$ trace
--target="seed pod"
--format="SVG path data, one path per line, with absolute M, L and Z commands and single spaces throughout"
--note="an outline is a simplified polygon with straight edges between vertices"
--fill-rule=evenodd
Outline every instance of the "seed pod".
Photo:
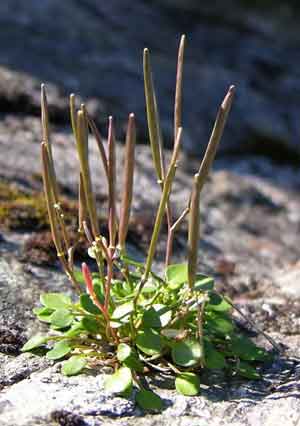
M 144 49 L 143 63 L 144 73 L 144 83 L 146 103 L 147 117 L 148 126 L 150 142 L 152 153 L 153 160 L 157 176 L 159 181 L 161 181 L 163 177 L 162 163 L 161 152 L 161 137 L 160 124 L 157 105 L 156 97 L 153 82 L 150 60 L 150 54 L 148 49 Z
M 94 236 L 94 240 L 99 234 L 99 228 L 95 199 L 93 192 L 88 159 L 88 144 L 87 125 L 85 117 L 83 111 L 78 111 L 77 116 L 77 149 L 79 157 L 81 173 L 82 177 L 86 203 L 87 207 L 92 230 Z
M 200 226 L 200 213 L 199 209 L 200 195 L 200 189 L 198 180 L 199 176 L 198 174 L 195 174 L 194 179 L 191 198 L 190 207 L 189 217 L 188 238 L 188 283 L 190 288 L 192 289 L 194 285 L 197 269 L 198 250 L 198 246 Z
M 133 191 L 134 167 L 135 144 L 136 142 L 136 132 L 135 119 L 134 114 L 130 114 L 129 117 L 126 137 L 124 173 L 123 178 L 123 193 L 121 205 L 120 221 L 119 226 L 119 246 L 121 250 L 125 248 L 125 243 L 128 229 Z

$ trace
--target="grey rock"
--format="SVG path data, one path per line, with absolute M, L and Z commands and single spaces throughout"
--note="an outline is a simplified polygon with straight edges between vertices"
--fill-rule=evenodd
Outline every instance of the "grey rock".
M 44 425 L 49 424 L 50 420 L 60 418 L 61 424 L 69 418 L 76 425 L 88 425 L 109 424 L 109 418 L 115 418 L 114 425 L 126 424 L 130 425 L 137 421 L 142 425 L 170 424 L 183 425 L 187 424 L 198 425 L 204 423 L 210 426 L 219 424 L 228 425 L 280 425 L 283 419 L 287 426 L 294 425 L 300 410 L 300 377 L 299 358 L 278 359 L 264 371 L 263 381 L 245 383 L 237 381 L 232 383 L 219 383 L 227 390 L 224 398 L 216 399 L 217 392 L 212 392 L 203 385 L 202 396 L 185 398 L 170 390 L 157 390 L 165 402 L 166 409 L 160 414 L 153 417 L 149 415 L 141 417 L 141 411 L 135 407 L 134 401 L 110 396 L 103 389 L 103 375 L 81 375 L 77 377 L 67 378 L 56 372 L 56 368 L 49 368 L 41 372 L 33 373 L 30 378 L 17 383 L 3 391 L 0 397 L 0 407 L 2 408 L 1 423 L 6 426 Z M 299 339 L 292 342 L 298 345 Z M 125 424 L 122 419 L 126 420 Z
M 148 138 L 146 126 L 142 76 L 142 49 L 147 45 L 153 53 L 153 66 L 165 141 L 170 146 L 172 139 L 172 115 L 176 53 L 179 35 L 183 31 L 187 32 L 188 40 L 184 73 L 184 145 L 188 152 L 199 155 L 206 144 L 218 106 L 230 84 L 237 85 L 237 95 L 219 153 L 265 153 L 279 159 L 285 158 L 295 160 L 294 154 L 299 157 L 300 124 L 298 119 L 300 107 L 299 39 L 298 28 L 299 12 L 287 3 L 260 9 L 243 5 L 240 0 L 233 0 L 217 5 L 208 1 L 168 1 L 114 0 L 104 4 L 95 0 L 75 1 L 44 0 L 39 6 L 34 0 L 12 0 L 0 4 L 0 34 L 4 41 L 0 55 L 1 68 L 0 99 L 0 111 L 28 112 L 38 114 L 38 83 L 44 80 L 49 86 L 53 119 L 57 122 L 65 121 L 68 114 L 65 93 L 74 91 L 91 100 L 91 108 L 100 124 L 104 126 L 108 115 L 114 114 L 117 119 L 119 137 L 124 137 L 124 127 L 129 112 L 136 112 L 139 125 L 139 140 L 144 141 Z
M 275 271 L 274 276 L 274 283 L 279 286 L 282 292 L 288 296 L 294 298 L 300 298 L 300 265 L 298 261 L 296 264 L 290 265 L 284 269 Z

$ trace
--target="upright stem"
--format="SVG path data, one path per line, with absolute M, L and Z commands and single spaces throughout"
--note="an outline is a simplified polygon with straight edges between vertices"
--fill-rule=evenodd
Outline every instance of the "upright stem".
M 190 208 L 189 225 L 188 234 L 188 283 L 191 290 L 194 286 L 197 268 L 198 248 L 198 244 L 200 224 L 200 214 L 199 210 L 200 192 L 200 188 L 198 182 L 199 175 L 197 173 L 194 177 L 194 183 L 192 191 L 191 201 Z
M 77 116 L 77 147 L 79 158 L 84 190 L 86 202 L 93 234 L 95 240 L 99 235 L 99 227 L 94 194 L 93 193 L 88 158 L 88 145 L 87 128 L 85 119 L 83 111 L 78 111 Z
M 172 156 L 166 177 L 164 183 L 164 185 L 157 213 L 153 231 L 145 266 L 144 274 L 140 283 L 138 291 L 135 298 L 136 302 L 139 296 L 139 295 L 149 276 L 154 256 L 159 235 L 163 217 L 165 212 L 166 205 L 169 197 L 172 185 L 173 180 L 176 172 L 176 164 L 179 152 L 180 145 L 182 133 L 182 129 L 180 127 L 176 140 Z
M 128 230 L 129 222 L 133 191 L 134 169 L 134 157 L 136 138 L 136 134 L 135 121 L 134 114 L 130 114 L 128 122 L 127 134 L 126 137 L 124 173 L 123 182 L 123 193 L 121 205 L 118 245 L 121 250 L 125 250 L 125 243 Z
M 108 212 L 109 224 L 109 237 L 110 241 L 109 244 L 111 248 L 115 248 L 117 228 L 116 213 L 116 169 L 115 146 L 115 136 L 113 119 L 110 115 L 109 120 L 108 143 L 108 174 L 109 178 L 108 185 L 108 206 L 109 214 Z

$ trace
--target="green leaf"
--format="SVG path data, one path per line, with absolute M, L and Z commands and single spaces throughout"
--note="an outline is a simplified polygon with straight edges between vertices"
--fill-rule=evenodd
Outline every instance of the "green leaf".
M 148 328 L 158 328 L 165 327 L 170 321 L 172 317 L 172 310 L 170 310 L 167 306 L 160 304 L 155 304 L 150 308 L 145 311 L 143 317 L 143 325 Z
M 38 334 L 29 339 L 23 346 L 21 349 L 22 352 L 26 352 L 41 346 L 45 344 L 49 339 L 49 337 Z
M 214 279 L 211 277 L 201 274 L 197 274 L 193 290 L 198 291 L 204 292 L 205 291 L 209 291 L 213 290 L 214 286 Z
M 46 307 L 42 307 L 38 308 L 35 308 L 34 307 L 33 312 L 41 322 L 51 323 L 51 316 L 54 311 L 53 310 Z
M 112 316 L 111 317 L 112 320 L 126 320 L 126 316 L 127 318 L 134 310 L 134 305 L 132 301 L 130 301 L 116 307 L 116 308 L 113 312 Z
M 256 346 L 251 340 L 244 336 L 240 335 L 232 335 L 230 342 L 230 347 L 234 355 L 244 360 L 249 361 L 267 361 L 273 358 L 262 348 Z
M 163 408 L 163 402 L 161 398 L 156 394 L 153 392 L 148 390 L 142 389 L 136 395 L 136 401 L 139 406 L 144 410 L 149 411 L 161 411 Z
M 205 367 L 209 368 L 210 369 L 220 369 L 225 368 L 226 364 L 225 358 L 222 353 L 218 352 L 211 343 L 207 342 L 205 344 Z
M 51 316 L 51 325 L 58 329 L 69 327 L 73 321 L 74 317 L 73 316 L 68 310 L 64 309 L 57 309 Z
M 90 333 L 94 334 L 98 334 L 99 332 L 99 324 L 97 320 L 93 317 L 87 316 L 82 318 L 81 323 L 82 327 Z
M 81 334 L 84 330 L 81 322 L 76 322 L 78 323 L 73 324 L 71 328 L 63 334 L 65 335 L 63 336 L 70 337 L 75 337 Z
M 119 369 L 113 374 L 106 379 L 104 384 L 105 388 L 109 393 L 118 394 L 122 394 L 126 393 L 127 394 L 132 388 L 132 375 L 131 370 L 127 367 L 122 367 Z
M 97 315 L 101 314 L 101 312 L 97 306 L 96 307 L 92 300 L 88 294 L 81 294 L 80 297 L 80 304 L 83 309 L 88 312 L 92 314 Z
M 180 286 L 188 281 L 188 266 L 185 262 L 184 264 L 177 264 L 171 265 L 167 267 L 165 272 L 166 278 L 167 283 L 168 281 L 168 287 L 172 290 L 176 290 L 181 287 Z
M 242 361 L 240 361 L 238 366 L 237 367 L 237 371 L 240 376 L 247 378 L 251 380 L 253 379 L 254 380 L 260 379 L 261 376 L 260 375 L 255 368 L 246 362 Z
M 136 371 L 141 372 L 143 371 L 143 365 L 139 359 L 137 354 L 135 350 L 128 345 L 124 343 L 122 343 L 118 345 L 117 352 L 117 359 L 122 363 L 128 367 Z
M 228 335 L 232 333 L 234 329 L 234 326 L 232 320 L 227 316 L 221 314 L 213 313 L 209 314 L 211 315 L 207 315 L 207 320 L 206 327 L 209 331 L 220 334 L 224 335 Z
M 144 268 L 144 264 L 133 259 L 128 256 L 124 255 L 123 254 L 121 258 L 122 260 L 125 264 L 141 268 Z
M 62 358 L 69 353 L 73 349 L 69 346 L 68 342 L 63 340 L 56 343 L 53 348 L 49 351 L 48 351 L 46 356 L 48 359 L 55 360 Z
M 82 273 L 80 270 L 76 270 L 74 271 L 73 272 L 74 276 L 76 280 L 79 284 L 85 285 L 85 281 Z
M 136 340 L 136 345 L 140 350 L 146 354 L 151 356 L 154 355 L 161 353 L 161 352 L 163 348 L 163 341 L 160 335 L 155 331 L 151 329 L 146 329 L 148 330 L 140 331 L 138 334 Z
M 218 294 L 214 292 L 211 292 L 209 296 L 209 301 L 206 306 L 206 309 L 221 312 L 225 312 L 231 310 L 231 305 L 222 297 Z
M 186 396 L 194 396 L 200 393 L 200 381 L 199 376 L 193 373 L 187 372 L 185 372 L 176 377 L 175 384 L 176 390 L 180 393 Z
M 200 344 L 197 340 L 189 339 L 185 341 L 177 342 L 172 348 L 172 358 L 174 362 L 178 365 L 185 367 L 190 367 L 198 364 L 201 359 L 203 352 Z
M 73 356 L 63 363 L 61 371 L 65 376 L 71 376 L 79 374 L 85 367 L 87 364 L 87 362 L 85 358 L 78 356 Z
M 105 298 L 104 299 L 103 285 L 102 281 L 98 278 L 94 279 L 93 280 L 93 288 L 98 300 L 101 304 L 104 304 Z
M 71 305 L 71 298 L 68 296 L 64 294 L 60 293 L 45 293 L 40 295 L 40 302 L 45 306 L 50 309 L 54 309 L 52 310 L 67 308 Z

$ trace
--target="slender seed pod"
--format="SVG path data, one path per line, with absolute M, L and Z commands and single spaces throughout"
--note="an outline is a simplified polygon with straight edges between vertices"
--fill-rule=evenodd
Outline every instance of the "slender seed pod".
M 198 174 L 198 183 L 201 190 L 205 182 L 216 154 L 217 148 L 221 139 L 227 120 L 231 107 L 235 91 L 235 87 L 231 85 L 219 109 L 213 129 L 210 138 L 205 154 L 200 166 Z
M 49 122 L 48 105 L 46 91 L 45 84 L 41 84 L 41 112 L 42 132 L 42 139 L 46 144 L 50 144 L 49 129 Z
M 148 278 L 151 268 L 155 252 L 158 239 L 163 217 L 165 212 L 166 207 L 169 197 L 171 191 L 172 185 L 176 170 L 176 164 L 179 152 L 180 145 L 182 137 L 182 127 L 178 131 L 173 151 L 172 156 L 168 170 L 165 180 L 160 202 L 157 213 L 153 231 L 151 240 L 148 252 L 143 279 L 144 282 Z
M 184 54 L 186 37 L 187 36 L 183 35 L 181 37 L 178 53 L 177 69 L 176 80 L 175 101 L 174 108 L 174 141 L 176 138 L 177 132 L 179 127 L 182 127 L 182 90 L 183 68 Z
M 52 189 L 54 198 L 56 203 L 59 203 L 58 196 L 59 193 L 56 178 L 53 159 L 51 141 L 50 142 L 49 119 L 48 106 L 46 90 L 45 84 L 41 84 L 41 110 L 42 132 L 42 140 L 46 143 L 46 147 L 48 151 L 49 157 L 49 172 L 52 176 L 52 182 L 53 184 Z
M 194 285 L 197 269 L 198 249 L 198 245 L 200 225 L 200 212 L 199 208 L 200 196 L 200 189 L 198 180 L 199 176 L 198 174 L 195 174 L 191 197 L 189 217 L 188 238 L 188 283 L 190 288 L 192 289 Z
M 133 191 L 134 169 L 135 144 L 136 142 L 136 129 L 134 113 L 129 115 L 128 124 L 126 138 L 125 155 L 124 162 L 123 189 L 123 193 L 121 205 L 120 221 L 119 226 L 119 239 L 118 244 L 120 249 L 123 250 L 125 247 L 125 243 L 128 229 Z
M 79 175 L 78 192 L 78 204 L 79 208 L 78 217 L 78 232 L 84 235 L 84 231 L 83 224 L 87 218 L 88 210 L 86 204 L 85 194 L 84 190 L 82 173 L 80 171 Z M 75 95 L 71 93 L 70 98 L 70 113 L 72 129 L 74 136 L 76 144 L 77 146 L 77 125 L 76 108 Z
M 144 75 L 144 83 L 146 103 L 147 116 L 149 136 L 153 159 L 154 164 L 157 176 L 160 182 L 163 178 L 162 162 L 161 153 L 161 133 L 160 128 L 158 111 L 152 76 L 150 60 L 150 54 L 148 49 L 144 49 L 143 63 Z
M 116 166 L 115 143 L 115 134 L 113 118 L 111 115 L 109 118 L 108 141 L 108 173 L 109 179 L 108 183 L 109 185 L 108 190 L 109 226 L 110 246 L 113 247 L 115 246 L 116 234 L 117 230 L 116 217 Z
M 77 149 L 79 157 L 81 173 L 82 175 L 83 185 L 88 212 L 92 230 L 94 237 L 95 238 L 99 236 L 99 228 L 95 199 L 93 192 L 88 158 L 88 143 L 87 126 L 83 110 L 77 111 Z
M 53 241 L 57 251 L 58 256 L 63 256 L 63 245 L 61 236 L 57 220 L 57 214 L 54 207 L 55 201 L 53 195 L 53 182 L 51 182 L 50 165 L 49 153 L 48 151 L 46 142 L 43 141 L 41 144 L 42 164 L 42 169 L 44 190 L 49 219 L 51 232 Z
M 76 141 L 77 136 L 76 135 L 77 131 L 76 114 L 76 107 L 75 94 L 71 94 L 70 97 L 69 103 L 70 107 L 70 112 L 71 124 L 73 132 Z

